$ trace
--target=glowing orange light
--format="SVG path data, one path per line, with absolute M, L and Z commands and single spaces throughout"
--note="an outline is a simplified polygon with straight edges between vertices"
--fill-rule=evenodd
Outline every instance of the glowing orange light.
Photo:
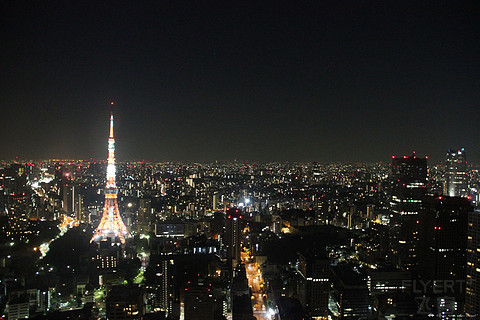
M 110 105 L 114 105 L 114 104 L 113 100 L 111 103 L 110 101 Z
M 102 218 L 90 242 L 101 240 L 108 236 L 108 238 L 113 231 L 114 238 L 118 238 L 123 246 L 125 243 L 125 237 L 131 237 L 123 222 L 119 213 L 117 199 L 115 176 L 114 140 L 113 133 L 113 112 L 110 118 L 109 154 L 108 157 L 107 182 L 106 189 L 113 191 L 111 192 L 105 192 L 105 201 Z M 111 102 L 111 106 L 115 103 Z M 113 210 L 113 215 L 111 214 Z

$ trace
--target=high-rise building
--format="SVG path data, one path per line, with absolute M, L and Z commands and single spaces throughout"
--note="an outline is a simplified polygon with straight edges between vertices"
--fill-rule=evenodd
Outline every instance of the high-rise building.
M 253 315 L 252 302 L 248 282 L 246 270 L 244 264 L 238 264 L 235 269 L 234 276 L 232 282 L 231 291 L 232 313 L 232 320 L 248 320 L 253 319 Z
M 391 203 L 392 217 L 390 221 L 390 260 L 399 267 L 408 270 L 414 270 L 416 263 L 416 248 L 418 240 L 418 233 L 416 221 L 419 213 L 422 207 L 422 202 L 426 194 L 427 178 L 427 158 L 419 158 L 414 154 L 411 156 L 393 157 L 391 167 Z
M 241 234 L 242 228 L 243 216 L 242 212 L 238 209 L 230 208 L 225 211 L 226 219 L 225 243 L 227 250 L 227 260 L 230 266 L 235 267 L 241 260 L 240 254 L 241 252 Z
M 147 223 L 151 222 L 152 218 L 152 212 L 151 199 L 147 198 L 141 198 L 139 202 L 139 206 L 138 221 L 141 223 Z
M 176 303 L 175 303 L 177 296 L 175 288 L 175 264 L 174 260 L 167 256 L 151 256 L 151 259 L 146 271 L 146 286 L 153 294 L 152 308 L 156 311 L 165 311 L 167 315 L 172 316 L 175 312 Z
M 366 210 L 366 216 L 367 220 L 372 221 L 370 220 L 375 220 L 374 215 L 374 213 L 375 205 L 371 204 L 368 204 Z
M 102 271 L 107 270 L 115 270 L 121 257 L 120 248 L 119 246 L 112 246 L 110 238 L 103 238 L 98 244 L 99 247 L 97 251 L 95 256 L 92 257 L 92 261 L 96 261 L 96 265 L 97 269 Z
M 393 213 L 403 215 L 417 215 L 421 208 L 421 204 L 423 199 L 426 194 L 427 178 L 427 158 L 419 158 L 414 154 L 410 157 L 406 156 L 400 157 L 393 157 L 391 167 L 392 186 L 391 191 L 391 205 Z
M 88 220 L 84 213 L 83 200 L 84 199 L 83 195 L 78 192 L 76 192 L 75 195 L 74 207 L 75 219 L 78 221 L 85 222 Z
M 308 251 L 298 253 L 299 257 L 298 272 L 300 277 L 299 281 L 298 290 L 299 299 L 306 313 L 311 317 L 326 317 L 328 314 L 329 290 L 330 292 L 331 280 L 330 261 L 325 252 L 315 251 L 310 250 Z
M 299 300 L 293 298 L 283 297 L 279 297 L 276 301 L 277 306 L 278 310 L 279 319 L 308 319 L 306 314 L 305 314 L 301 304 Z
M 62 209 L 64 213 L 70 214 L 74 212 L 75 202 L 75 187 L 73 183 L 69 180 L 67 182 L 62 185 L 63 200 L 62 205 Z
M 447 151 L 445 165 L 445 177 L 444 194 L 448 196 L 463 197 L 467 197 L 469 193 L 468 190 L 467 165 L 466 157 L 466 153 L 464 148 L 456 150 L 450 149 Z
M 369 309 L 371 308 L 370 303 L 370 295 L 366 281 L 351 265 L 345 264 L 340 264 L 332 268 L 332 288 L 331 297 L 334 303 L 330 304 L 329 308 L 333 315 L 338 319 L 368 319 L 370 314 Z
M 480 314 L 480 211 L 476 210 L 469 214 L 468 221 L 467 246 L 466 287 L 466 298 L 465 307 L 466 315 L 472 318 L 478 317 Z
M 213 292 L 211 286 L 202 286 L 198 285 L 196 286 L 190 286 L 185 289 L 184 308 L 185 312 L 184 317 L 185 319 L 196 320 L 214 320 L 215 308 L 215 301 L 213 297 Z
M 418 217 L 419 234 L 418 255 L 418 273 L 425 283 L 432 284 L 431 291 L 443 297 L 449 297 L 448 301 L 452 306 L 447 306 L 450 315 L 460 315 L 463 311 L 463 305 L 465 301 L 465 288 L 467 257 L 467 223 L 469 214 L 473 213 L 473 208 L 469 200 L 458 197 L 430 196 L 424 200 L 424 207 Z M 446 282 L 450 286 L 445 286 Z
M 148 233 L 152 231 L 154 227 L 153 223 L 154 221 L 154 217 L 152 213 L 151 203 L 151 199 L 147 198 L 141 198 L 139 202 L 139 208 L 137 216 L 136 227 L 136 231 L 139 233 Z
M 251 320 L 255 319 L 253 315 L 252 305 L 250 296 L 247 294 L 243 294 L 245 295 L 237 296 L 233 296 L 232 299 L 232 320 Z
M 108 142 L 108 152 L 107 181 L 106 187 L 104 191 L 105 195 L 105 201 L 102 218 L 91 240 L 97 242 L 104 238 L 110 238 L 112 243 L 118 242 L 125 243 L 125 237 L 131 237 L 121 218 L 118 207 L 117 196 L 118 191 L 116 185 L 115 149 L 115 142 L 113 128 L 114 117 L 112 112 L 110 119 L 110 132 Z

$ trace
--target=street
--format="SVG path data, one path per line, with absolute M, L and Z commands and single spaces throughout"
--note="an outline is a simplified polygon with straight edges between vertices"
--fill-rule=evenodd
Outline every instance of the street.
M 242 255 L 243 260 L 245 261 L 245 265 L 248 283 L 252 291 L 252 301 L 253 313 L 257 320 L 270 320 L 272 319 L 265 307 L 263 298 L 264 294 L 264 285 L 262 276 L 257 263 L 253 263 L 246 255 Z

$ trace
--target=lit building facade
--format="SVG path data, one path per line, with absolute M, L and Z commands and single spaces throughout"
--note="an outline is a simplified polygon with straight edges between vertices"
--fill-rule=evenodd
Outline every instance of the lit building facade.
M 146 287 L 152 294 L 152 306 L 154 311 L 164 311 L 168 316 L 173 317 L 180 312 L 179 307 L 179 303 L 177 303 L 178 295 L 175 289 L 175 264 L 174 260 L 164 256 L 153 256 L 147 269 L 147 278 Z
M 448 150 L 446 156 L 445 167 L 445 177 L 444 194 L 448 196 L 455 197 L 467 197 L 469 193 L 468 190 L 467 164 L 466 157 L 466 153 L 464 148 L 457 150 Z

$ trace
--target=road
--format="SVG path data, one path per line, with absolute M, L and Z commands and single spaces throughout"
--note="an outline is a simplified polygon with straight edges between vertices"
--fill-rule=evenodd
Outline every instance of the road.
M 249 285 L 252 291 L 253 298 L 252 301 L 253 309 L 254 309 L 253 313 L 257 320 L 271 320 L 272 318 L 268 313 L 265 307 L 263 298 L 264 294 L 264 285 L 263 280 L 258 264 L 253 262 L 246 257 L 244 259 L 248 282 Z

